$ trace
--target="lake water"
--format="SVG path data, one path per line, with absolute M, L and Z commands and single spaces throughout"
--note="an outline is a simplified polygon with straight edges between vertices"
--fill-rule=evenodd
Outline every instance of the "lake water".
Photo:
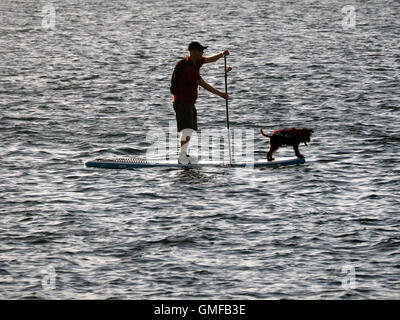
M 400 299 L 400 202 L 399 155 L 400 5 L 398 1 L 351 1 L 348 6 L 342 1 L 126 1 L 0 1 L 0 139 L 0 299 Z M 309 147 L 299 147 L 308 162 L 302 165 L 260 169 L 236 168 L 110 170 L 84 168 L 83 161 L 97 158 L 144 157 L 156 144 L 147 138 L 154 132 L 170 132 L 175 120 L 168 83 L 177 59 L 185 56 L 187 45 L 194 39 L 207 46 L 206 55 L 229 49 L 228 62 L 233 68 L 228 77 L 231 128 L 246 133 L 246 140 L 253 144 L 255 159 L 264 159 L 268 141 L 258 133 L 261 126 L 267 133 L 279 128 L 308 127 L 314 130 Z M 201 89 L 197 104 L 200 134 L 212 130 L 222 130 L 225 125 L 225 101 Z M 222 90 L 224 86 L 223 59 L 202 67 L 201 75 L 209 83 Z M 276 155 L 276 159 L 295 156 L 290 148 L 282 148 Z

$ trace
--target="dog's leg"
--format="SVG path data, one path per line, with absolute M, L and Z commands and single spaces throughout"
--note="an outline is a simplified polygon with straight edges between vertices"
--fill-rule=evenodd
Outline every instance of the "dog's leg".
M 298 158 L 304 158 L 304 156 L 300 154 L 299 149 L 299 144 L 295 144 L 294 146 L 293 144 L 293 147 L 295 154 L 297 157 Z
M 267 153 L 267 159 L 268 161 L 272 161 L 275 160 L 272 156 L 279 148 L 279 146 L 274 144 L 270 144 L 270 148 L 268 152 Z

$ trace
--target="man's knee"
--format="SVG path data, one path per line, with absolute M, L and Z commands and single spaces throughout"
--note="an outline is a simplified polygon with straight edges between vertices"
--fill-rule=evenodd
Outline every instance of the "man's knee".
M 192 134 L 194 130 L 192 129 L 186 128 L 188 129 L 183 129 L 181 132 L 181 142 L 185 143 L 184 144 L 189 142 L 191 138 Z

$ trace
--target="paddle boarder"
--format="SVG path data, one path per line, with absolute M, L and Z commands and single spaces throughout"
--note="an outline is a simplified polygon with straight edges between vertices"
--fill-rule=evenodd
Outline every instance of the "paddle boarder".
M 215 88 L 203 80 L 199 73 L 201 66 L 205 63 L 209 63 L 214 62 L 229 54 L 228 50 L 223 51 L 208 57 L 203 57 L 204 50 L 208 47 L 203 46 L 198 42 L 191 42 L 188 47 L 189 56 L 178 62 L 174 70 L 171 80 L 171 92 L 173 95 L 173 107 L 175 112 L 178 132 L 181 132 L 180 143 L 180 150 L 178 158 L 178 162 L 184 164 L 193 163 L 197 163 L 197 159 L 187 154 L 189 144 L 193 131 L 197 131 L 197 112 L 195 105 L 198 94 L 198 85 L 210 92 L 219 96 L 224 99 L 228 100 L 228 94 Z

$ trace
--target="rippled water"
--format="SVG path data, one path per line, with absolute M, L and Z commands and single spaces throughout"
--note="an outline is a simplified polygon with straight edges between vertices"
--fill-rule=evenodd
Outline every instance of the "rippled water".
M 355 17 L 354 23 L 343 10 L 343 1 L 172 1 L 2 1 L 0 5 L 1 76 L 0 81 L 0 176 L 0 297 L 8 299 L 32 298 L 57 299 L 95 298 L 146 299 L 223 299 L 331 299 L 400 298 L 399 135 L 399 64 L 400 5 L 398 1 L 352 1 Z M 305 165 L 262 169 L 177 169 L 105 170 L 84 168 L 83 161 L 100 157 L 132 157 L 145 155 L 149 145 L 145 138 L 150 130 L 166 130 L 174 116 L 168 86 L 172 68 L 192 39 L 209 46 L 208 54 L 230 49 L 229 63 L 234 68 L 229 77 L 231 127 L 255 131 L 255 158 L 265 158 L 266 140 L 257 134 L 259 126 L 268 131 L 283 127 L 304 126 L 314 128 L 311 145 L 301 148 L 308 161 Z M 201 89 L 197 105 L 200 129 L 219 129 L 225 125 L 225 103 Z M 221 61 L 202 67 L 203 79 L 223 89 L 223 65 Z M 277 158 L 293 155 L 287 147 L 278 152 Z

